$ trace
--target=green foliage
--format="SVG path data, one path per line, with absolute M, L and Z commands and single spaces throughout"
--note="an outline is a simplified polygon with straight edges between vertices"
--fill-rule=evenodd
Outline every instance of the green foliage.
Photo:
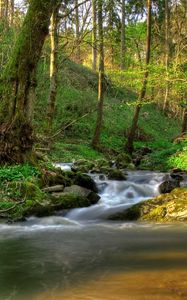
M 101 158 L 104 156 L 102 154 L 92 149 L 91 146 L 84 144 L 86 143 L 82 141 L 78 142 L 78 140 L 77 139 L 76 143 L 70 140 L 67 141 L 70 143 L 61 142 L 57 142 L 54 147 L 52 152 L 51 159 L 54 161 L 73 162 L 71 161 L 82 159 L 94 160 L 97 159 Z
M 23 164 L 25 165 L 6 166 L 0 167 L 0 183 L 2 183 L 8 181 L 17 181 L 25 179 L 30 179 L 33 177 L 37 177 L 39 174 L 39 170 L 34 167 L 28 164 Z
M 182 169 L 187 170 L 187 145 L 184 146 L 184 147 L 177 150 L 174 154 L 169 157 L 168 161 L 168 165 L 171 167 L 176 167 Z

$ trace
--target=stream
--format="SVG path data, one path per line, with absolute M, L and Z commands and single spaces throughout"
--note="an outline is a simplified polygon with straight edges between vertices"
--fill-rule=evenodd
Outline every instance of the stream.
M 107 221 L 107 216 L 120 211 L 134 204 L 158 195 L 158 186 L 163 180 L 165 174 L 157 172 L 137 171 L 128 173 L 127 181 L 108 180 L 103 174 L 92 175 L 98 186 L 101 198 L 99 203 L 91 207 L 71 210 L 65 217 L 60 212 L 54 216 L 42 218 L 31 217 L 25 222 L 13 224 L 0 224 L 0 300 L 6 300 L 119 300 L 156 300 L 187 299 L 187 223 L 181 224 L 153 224 L 133 222 L 117 222 Z

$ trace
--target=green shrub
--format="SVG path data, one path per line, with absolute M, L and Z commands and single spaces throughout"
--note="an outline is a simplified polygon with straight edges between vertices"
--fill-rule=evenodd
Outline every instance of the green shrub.
M 31 179 L 32 177 L 36 177 L 40 174 L 39 173 L 38 169 L 28 164 L 23 164 L 25 165 L 6 166 L 0 167 L 0 183 L 2 183 L 6 181 L 17 181 L 25 179 Z

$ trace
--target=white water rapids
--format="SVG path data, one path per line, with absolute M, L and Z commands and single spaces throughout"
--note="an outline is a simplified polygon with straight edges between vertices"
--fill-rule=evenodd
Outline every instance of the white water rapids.
M 124 210 L 133 205 L 144 200 L 152 198 L 159 194 L 158 188 L 166 174 L 157 172 L 142 171 L 138 171 L 134 172 L 132 171 L 127 173 L 127 180 L 121 181 L 112 180 L 108 180 L 106 176 L 102 174 L 90 174 L 94 180 L 97 184 L 99 190 L 99 194 L 101 198 L 97 204 L 86 208 L 80 208 L 71 210 L 66 216 L 68 218 L 72 220 L 81 221 L 96 221 L 104 219 L 113 214 Z
M 70 211 L 66 216 L 58 215 L 42 218 L 31 217 L 27 221 L 13 224 L 0 223 L 0 300 L 92 300 L 151 300 L 170 300 L 187 299 L 187 253 L 186 224 L 154 224 L 130 222 L 114 222 L 106 220 L 107 216 L 117 211 L 121 211 L 137 202 L 156 196 L 158 192 L 158 186 L 164 179 L 165 174 L 157 172 L 137 171 L 128 173 L 126 181 L 109 180 L 103 175 L 92 175 L 98 186 L 101 198 L 99 203 L 88 208 L 76 209 Z

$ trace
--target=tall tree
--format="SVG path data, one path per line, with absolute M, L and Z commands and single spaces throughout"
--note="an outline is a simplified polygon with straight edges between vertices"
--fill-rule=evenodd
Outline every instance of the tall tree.
M 0 0 L 0 18 L 2 19 L 4 16 L 4 0 Z
M 187 108 L 185 108 L 183 112 L 182 128 L 181 132 L 183 133 L 187 133 Z
M 125 14 L 126 16 L 125 11 L 126 11 L 125 7 L 126 5 L 125 0 L 122 0 L 122 8 L 121 25 L 121 70 L 124 70 L 125 66 Z
M 9 6 L 9 22 L 12 27 L 14 20 L 14 4 L 15 6 L 14 0 L 8 0 L 10 1 Z
M 79 62 L 80 62 L 81 58 L 80 55 L 81 57 L 80 50 L 80 27 L 79 12 L 79 5 L 78 0 L 75 0 L 75 26 L 76 42 L 76 61 Z
M 97 64 L 97 9 L 96 0 L 92 0 L 92 69 L 95 73 L 96 72 Z
M 50 89 L 49 93 L 48 110 L 47 116 L 48 118 L 48 127 L 51 131 L 55 110 L 55 105 L 57 89 L 57 69 L 58 49 L 58 21 L 59 19 L 58 14 L 60 6 L 60 4 L 55 7 L 54 8 L 51 18 L 50 29 L 51 51 L 50 58 Z
M 125 150 L 131 154 L 133 154 L 132 153 L 134 149 L 133 145 L 136 132 L 138 124 L 139 116 L 142 105 L 142 103 L 145 97 L 146 93 L 148 79 L 149 73 L 148 66 L 150 61 L 151 47 L 151 37 L 152 21 L 151 23 L 152 15 L 151 11 L 152 9 L 152 0 L 147 0 L 147 11 L 148 9 L 147 18 L 147 33 L 146 52 L 146 68 L 144 76 L 144 78 L 141 90 L 139 96 L 138 100 L 138 104 L 136 106 L 133 119 L 132 122 L 132 124 L 128 134 L 126 146 L 125 144 Z
M 168 106 L 168 102 L 169 86 L 168 70 L 169 68 L 169 53 L 170 49 L 169 44 L 169 11 L 168 0 L 165 0 L 165 58 L 166 76 L 166 81 L 167 79 L 166 86 L 165 95 L 163 109 L 166 110 Z
M 10 60 L 5 70 L 0 79 L 1 88 L 0 91 L 1 104 L 0 119 L 0 162 L 6 161 L 14 163 L 17 162 L 22 162 L 30 158 L 31 156 L 33 144 L 33 132 L 32 125 L 30 121 L 30 107 L 32 107 L 30 92 L 32 81 L 32 76 L 36 69 L 42 50 L 43 45 L 48 32 L 50 20 L 54 5 L 57 5 L 58 0 L 31 0 L 25 19 Z
M 104 92 L 104 55 L 103 36 L 103 14 L 102 16 L 103 10 L 103 0 L 98 0 L 98 39 L 99 59 L 99 72 L 98 91 L 98 98 L 97 117 L 96 126 L 92 143 L 93 148 L 97 148 L 99 147 L 101 131 L 102 127 L 103 116 L 103 112 Z
M 108 24 L 109 40 L 110 44 L 109 44 L 111 63 L 112 67 L 114 64 L 114 44 L 113 37 L 114 21 L 114 0 L 108 0 L 109 2 L 108 6 L 109 16 L 108 23 L 110 24 Z

